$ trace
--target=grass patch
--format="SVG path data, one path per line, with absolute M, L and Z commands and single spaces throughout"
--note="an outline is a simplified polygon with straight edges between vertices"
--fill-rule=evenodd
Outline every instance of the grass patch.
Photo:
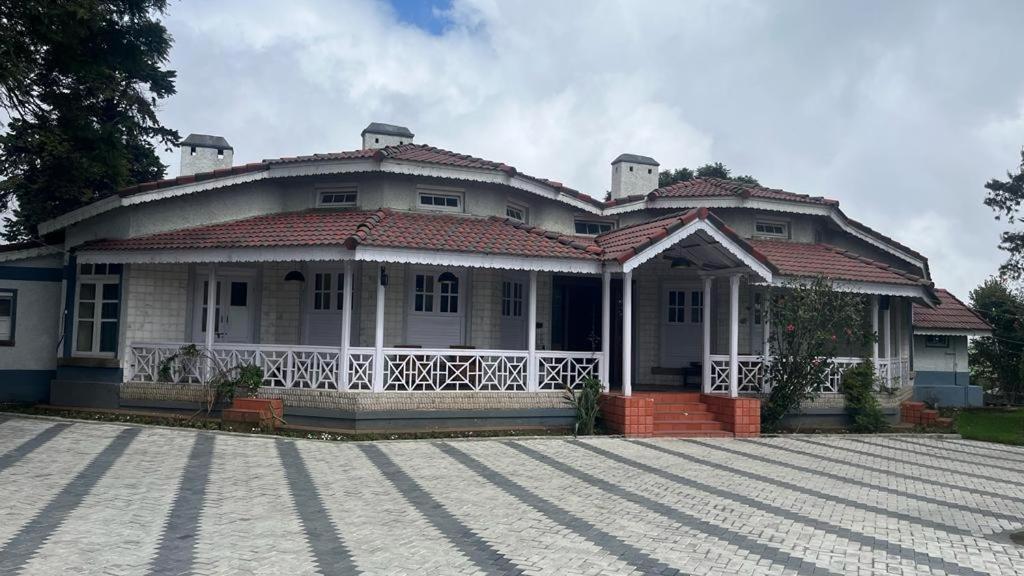
M 333 429 L 301 426 L 279 428 L 272 431 L 224 423 L 218 418 L 171 413 L 161 414 L 132 412 L 124 410 L 110 410 L 68 409 L 40 406 L 9 404 L 0 404 L 0 413 L 53 416 L 69 419 L 112 423 L 167 426 L 203 430 L 216 430 L 259 435 L 268 435 L 329 441 L 364 441 L 381 440 L 479 438 L 529 436 L 563 436 L 571 434 L 571 430 L 564 428 L 445 431 L 441 430 L 387 433 L 381 432 L 350 432 Z
M 960 412 L 957 421 L 957 428 L 962 437 L 968 439 L 1015 445 L 1024 445 L 1024 409 L 984 409 L 982 410 L 967 410 Z

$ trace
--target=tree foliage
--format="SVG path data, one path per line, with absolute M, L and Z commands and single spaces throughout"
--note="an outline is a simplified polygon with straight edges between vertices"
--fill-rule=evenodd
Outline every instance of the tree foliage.
M 1012 289 L 1006 281 L 991 277 L 971 292 L 970 297 L 971 306 L 993 327 L 992 336 L 973 339 L 970 345 L 970 368 L 972 381 L 981 385 L 989 392 L 1002 397 L 1007 402 L 1013 404 L 1024 404 L 1024 297 L 1019 290 Z
M 1021 152 L 1021 162 L 1016 173 L 1008 171 L 1006 180 L 992 179 L 984 186 L 988 190 L 984 203 L 996 212 L 995 220 L 1000 220 L 1004 215 L 1010 224 L 1015 224 L 1020 217 L 1019 210 L 1024 199 L 1024 148 Z M 1024 231 L 1014 230 L 1008 230 L 1001 233 L 1000 248 L 1008 253 L 1008 259 L 1001 267 L 1001 272 L 1010 278 L 1017 279 L 1024 277 Z
M 759 182 L 751 175 L 732 176 L 730 169 L 720 162 L 716 162 L 703 165 L 694 170 L 685 167 L 672 170 L 664 170 L 659 173 L 659 186 L 662 187 L 676 183 L 689 181 L 699 177 L 719 178 L 720 179 L 731 180 L 759 186 Z
M 842 387 L 846 405 L 846 411 L 850 417 L 852 424 L 851 431 L 861 433 L 876 433 L 886 431 L 888 425 L 876 392 L 877 387 L 877 380 L 874 368 L 871 362 L 865 361 L 849 369 L 843 374 Z
M 808 283 L 795 283 L 772 294 L 769 312 L 771 327 L 769 334 L 770 359 L 765 368 L 765 377 L 772 387 L 769 396 L 762 404 L 761 424 L 765 432 L 777 431 L 785 415 L 799 411 L 803 403 L 816 397 L 840 351 L 844 349 L 856 354 L 875 337 L 871 331 L 867 304 L 864 296 L 835 290 L 828 279 L 819 277 Z
M 3 235 L 12 240 L 35 236 L 37 224 L 125 186 L 163 177 L 165 168 L 156 154 L 155 145 L 171 146 L 179 140 L 177 132 L 161 125 L 156 115 L 158 101 L 175 94 L 175 72 L 165 69 L 172 40 L 159 18 L 166 8 L 166 0 L 0 0 L 0 104 L 11 118 L 0 141 L 0 210 L 17 205 Z

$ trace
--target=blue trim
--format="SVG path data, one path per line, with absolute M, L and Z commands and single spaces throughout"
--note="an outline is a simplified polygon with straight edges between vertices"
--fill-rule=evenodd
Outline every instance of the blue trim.
M 64 311 L 63 350 L 63 358 L 70 358 L 72 354 L 72 344 L 74 313 L 75 294 L 77 285 L 77 257 L 72 255 L 64 269 L 64 276 L 66 288 L 66 294 Z
M 970 373 L 966 371 L 957 372 L 951 371 L 917 371 L 915 374 L 915 386 L 920 386 L 939 387 L 943 386 L 956 387 L 962 387 L 970 384 Z
M 31 267 L 0 265 L 0 280 L 40 281 L 41 282 L 60 282 L 62 279 L 62 272 L 61 268 L 49 268 Z
M 57 366 L 56 379 L 62 381 L 105 382 L 121 383 L 123 379 L 123 372 L 121 368 L 117 367 L 72 366 Z
M 52 370 L 0 370 L 0 401 L 9 402 L 49 402 L 50 383 L 54 378 L 56 373 Z

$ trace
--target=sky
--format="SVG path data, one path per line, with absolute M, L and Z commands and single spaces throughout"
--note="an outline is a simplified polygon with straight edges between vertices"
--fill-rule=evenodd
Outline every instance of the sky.
M 1024 2 L 871 1 L 729 0 L 645 2 L 637 1 L 360 0 L 218 1 L 184 0 L 172 3 L 164 20 L 175 40 L 169 67 L 178 71 L 177 94 L 160 105 L 160 120 L 185 136 L 191 132 L 223 135 L 235 148 L 235 162 L 359 148 L 359 131 L 372 120 L 409 126 L 417 141 L 513 165 L 520 171 L 558 181 L 600 198 L 610 186 L 610 161 L 622 151 L 654 156 L 665 169 L 719 161 L 772 187 L 838 199 L 848 215 L 926 254 L 935 282 L 964 298 L 1004 260 L 996 245 L 1003 225 L 983 203 L 985 182 L 1016 167 L 1024 141 Z M 177 152 L 162 154 L 170 175 L 177 174 Z

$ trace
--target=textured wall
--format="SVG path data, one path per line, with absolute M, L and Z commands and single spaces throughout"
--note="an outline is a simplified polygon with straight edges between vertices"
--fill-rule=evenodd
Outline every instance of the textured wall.
M 300 282 L 284 282 L 285 275 L 300 265 L 293 263 L 269 263 L 264 265 L 263 273 L 261 303 L 262 307 L 259 330 L 260 342 L 267 344 L 298 344 L 300 339 L 301 306 L 304 284 Z
M 161 341 L 182 342 L 186 339 L 186 326 L 188 318 L 187 302 L 189 285 L 187 265 L 159 265 L 137 264 L 127 266 L 124 311 L 126 343 L 139 342 L 157 342 Z

